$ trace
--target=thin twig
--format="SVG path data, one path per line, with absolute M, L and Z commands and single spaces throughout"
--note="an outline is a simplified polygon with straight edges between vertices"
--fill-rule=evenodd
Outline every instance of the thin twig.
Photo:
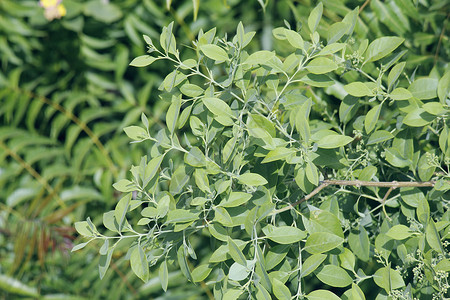
M 444 22 L 443 23 L 443 28 L 442 28 L 438 43 L 437 48 L 435 54 L 434 60 L 434 64 L 436 64 L 438 59 L 439 52 L 442 40 L 444 36 L 447 23 L 450 16 L 450 13 L 448 13 L 446 18 Z
M 419 182 L 397 182 L 399 181 L 385 182 L 362 181 L 360 180 L 325 180 L 315 189 L 310 193 L 298 201 L 294 203 L 280 209 L 274 211 L 272 214 L 275 215 L 293 208 L 301 203 L 310 199 L 326 187 L 330 185 L 349 186 L 354 186 L 359 187 L 363 186 L 384 187 L 388 187 L 391 189 L 386 193 L 385 197 L 387 200 L 387 197 L 393 189 L 403 187 L 432 187 L 435 185 L 435 181 Z M 383 199 L 383 203 L 386 201 Z M 383 207 L 384 210 L 384 204 Z
M 386 187 L 400 188 L 401 187 L 432 187 L 435 185 L 435 181 L 419 182 L 400 182 L 396 181 L 388 182 L 363 181 L 359 180 L 353 180 L 349 181 L 345 180 L 326 180 L 321 184 L 325 183 L 329 185 L 352 186 L 356 186 L 358 187 L 363 186 Z
M 10 156 L 15 160 L 31 175 L 38 181 L 49 194 L 50 195 L 55 197 L 57 202 L 61 208 L 66 208 L 67 206 L 66 205 L 46 179 L 39 174 L 33 167 L 24 160 L 14 151 L 1 141 L 0 142 L 0 148 L 1 148 Z
M 370 2 L 370 0 L 366 0 L 359 10 L 359 15 L 363 10 Z

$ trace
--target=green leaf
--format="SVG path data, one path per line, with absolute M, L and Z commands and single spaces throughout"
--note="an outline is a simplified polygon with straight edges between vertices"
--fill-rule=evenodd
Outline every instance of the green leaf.
M 167 291 L 168 283 L 168 271 L 166 259 L 165 261 L 164 259 L 160 265 L 158 275 L 159 273 L 159 277 L 162 288 L 165 292 Z
M 71 251 L 72 252 L 74 252 L 83 248 L 88 244 L 89 244 L 90 241 L 89 241 L 87 242 L 86 242 L 75 245 L 74 246 Z
M 114 214 L 114 210 L 112 210 L 103 214 L 103 225 L 109 230 L 115 232 L 119 232 L 119 230 L 117 222 L 115 219 Z
M 405 284 L 402 277 L 399 272 L 388 267 L 385 267 L 378 269 L 373 276 L 373 278 L 376 284 L 387 292 L 391 291 L 392 290 L 401 288 L 405 286 Z
M 150 181 L 151 181 L 158 171 L 161 165 L 164 155 L 160 155 L 151 159 L 147 164 L 144 171 L 143 178 L 143 188 L 145 188 Z
M 215 211 L 215 216 L 214 220 L 220 223 L 226 227 L 234 227 L 234 225 L 230 215 L 226 209 L 222 207 L 217 207 L 213 210 Z
M 265 178 L 260 175 L 256 173 L 246 173 L 239 175 L 238 180 L 241 184 L 244 184 L 250 186 L 259 186 L 267 184 L 268 182 Z
M 215 263 L 219 262 L 224 261 L 230 258 L 229 253 L 229 249 L 228 245 L 221 245 L 214 251 L 209 260 L 210 263 Z M 246 246 L 246 242 L 245 242 L 241 240 L 234 240 L 234 241 L 241 251 Z
M 296 227 L 289 226 L 285 226 L 275 227 L 270 225 L 264 228 L 263 230 L 266 235 L 266 237 L 275 242 L 281 244 L 291 244 L 300 241 L 306 237 L 306 233 Z
M 324 57 L 320 57 L 313 59 L 306 67 L 306 69 L 310 72 L 314 74 L 323 74 L 336 70 L 338 67 L 336 63 L 328 58 Z
M 175 210 L 170 210 L 167 215 L 167 219 L 166 222 L 169 223 L 184 223 L 192 221 L 199 220 L 198 219 L 200 212 L 195 211 L 191 210 L 179 209 L 173 209 Z
M 450 71 L 447 71 L 438 82 L 437 93 L 439 99 L 442 104 L 445 104 L 445 102 L 448 97 L 448 96 L 450 89 Z
M 406 64 L 406 62 L 402 62 L 402 63 L 397 64 L 393 67 L 389 73 L 388 78 L 388 88 L 390 89 L 391 87 L 394 83 L 399 77 L 401 75 Z
M 331 134 L 321 138 L 317 143 L 319 148 L 330 149 L 336 148 L 344 146 L 353 141 L 353 138 L 348 136 L 336 134 Z
M 420 158 L 418 164 L 418 172 L 419 178 L 423 181 L 427 181 L 431 179 L 436 169 L 436 166 L 430 164 L 428 160 L 429 160 L 427 154 L 420 156 Z
M 365 129 L 367 133 L 370 133 L 375 127 L 378 121 L 380 114 L 382 106 L 382 103 L 371 108 L 367 114 L 364 120 Z
M 353 281 L 349 274 L 344 269 L 334 265 L 325 265 L 316 275 L 319 280 L 328 285 L 335 287 L 345 287 L 351 284 Z
M 348 237 L 348 241 L 350 248 L 356 256 L 360 259 L 364 261 L 369 261 L 370 255 L 370 242 L 368 234 L 364 227 L 360 225 L 358 230 L 351 231 Z
M 442 115 L 448 112 L 449 112 L 449 110 L 444 108 L 441 103 L 437 102 L 428 102 L 423 105 L 422 108 L 423 109 L 428 113 L 434 115 Z
M 146 130 L 144 128 L 137 126 L 129 126 L 124 128 L 124 131 L 130 139 L 137 141 L 140 141 L 145 139 L 148 138 L 148 134 Z
M 153 42 L 151 38 L 147 35 L 143 35 L 143 37 L 148 46 L 153 47 Z
M 317 169 L 317 168 L 312 162 L 308 161 L 306 165 L 306 170 L 305 168 L 307 178 L 309 182 L 310 182 L 314 185 L 318 185 L 319 183 L 319 175 Z
M 438 270 L 445 272 L 450 272 L 450 259 L 442 259 L 435 267 L 435 269 Z
M 394 138 L 394 135 L 388 131 L 384 130 L 378 130 L 374 132 L 373 132 L 368 139 L 367 144 L 368 145 L 370 145 L 383 142 L 391 139 Z
M 436 228 L 436 225 L 432 219 L 430 219 L 427 225 L 425 233 L 427 242 L 430 246 L 433 249 L 439 253 L 445 253 L 445 250 L 441 242 L 439 234 Z
M 230 280 L 239 281 L 246 279 L 249 275 L 251 271 L 250 269 L 246 267 L 247 263 L 246 261 L 244 265 L 243 265 L 239 263 L 235 262 L 230 267 L 228 276 Z M 238 299 L 236 298 L 227 298 L 230 299 Z M 226 299 L 225 296 L 224 299 Z
M 368 166 L 361 170 L 361 171 L 358 177 L 359 180 L 366 181 L 370 181 L 376 175 L 377 171 L 377 167 L 373 166 Z
M 426 199 L 424 195 L 420 189 L 416 187 L 401 187 L 400 190 L 401 199 L 410 206 L 417 208 L 419 202 Z
M 409 86 L 408 90 L 412 93 L 412 95 L 416 98 L 417 98 L 421 100 L 433 99 L 433 98 L 437 97 L 438 79 L 432 78 L 420 78 L 416 80 Z
M 205 170 L 205 169 L 196 168 L 194 172 L 194 176 L 195 182 L 198 188 L 202 191 L 206 193 L 210 193 L 209 182 L 207 174 Z
M 343 252 L 338 255 L 341 267 L 348 270 L 353 271 L 355 266 L 355 256 L 353 253 L 353 252 L 346 248 L 345 247 Z
M 222 200 L 220 204 L 218 205 L 225 207 L 235 207 L 243 204 L 248 202 L 252 197 L 252 195 L 248 193 L 242 192 L 231 192 L 226 199 Z
M 387 148 L 385 152 L 387 161 L 394 166 L 402 168 L 409 166 L 411 163 L 411 161 L 407 159 L 401 154 L 397 148 L 390 147 L 392 148 Z
M 323 254 L 314 254 L 310 256 L 302 263 L 301 277 L 304 277 L 310 274 L 317 269 L 327 257 L 327 255 Z
M 189 165 L 195 167 L 205 167 L 206 165 L 206 159 L 202 151 L 197 147 L 192 147 L 189 152 L 185 156 L 185 162 Z
M 218 122 L 225 126 L 230 126 L 234 124 L 232 120 L 233 117 L 231 109 L 226 102 L 220 99 L 216 98 L 203 98 L 202 100 L 205 105 L 209 111 L 219 118 L 215 118 Z
M 310 212 L 308 217 L 302 216 L 303 223 L 307 232 L 311 234 L 315 232 L 328 232 L 338 236 L 344 239 L 344 234 L 341 226 L 341 222 L 336 215 L 328 211 L 324 210 L 315 210 Z
M 318 75 L 316 74 L 312 74 L 310 73 L 301 78 L 300 81 L 308 85 L 315 87 L 329 87 L 335 84 L 335 81 L 328 76 L 323 74 Z
M 389 229 L 389 231 L 385 234 L 388 236 L 396 240 L 402 240 L 407 238 L 414 234 L 409 227 L 407 227 L 404 225 L 396 225 Z
M 131 192 L 137 190 L 137 189 L 136 185 L 132 182 L 128 180 L 124 179 L 122 179 L 112 185 L 117 190 L 121 192 Z
M 388 55 L 394 51 L 398 47 L 403 43 L 404 39 L 399 37 L 390 36 L 386 37 L 382 37 L 377 39 L 370 43 L 365 53 L 365 61 L 364 63 L 376 61 Z
M 222 153 L 223 158 L 223 162 L 227 162 L 230 157 L 235 149 L 235 146 L 237 138 L 235 137 L 231 137 L 233 138 L 229 139 L 223 148 Z
M 93 236 L 95 232 L 94 231 L 89 225 L 87 221 L 81 221 L 79 222 L 75 222 L 75 228 L 78 233 L 84 236 L 88 237 Z
M 414 127 L 421 127 L 426 125 L 430 123 L 436 118 L 435 116 L 430 114 L 423 109 L 421 108 L 417 108 L 410 112 L 409 112 L 403 120 L 403 123 L 409 126 Z
M 313 9 L 308 18 L 308 26 L 311 32 L 315 32 L 322 16 L 323 10 L 323 5 L 321 1 L 317 6 Z
M 318 54 L 318 56 L 325 56 L 336 53 L 336 52 L 340 51 L 345 48 L 346 44 L 344 43 L 331 43 L 324 47 Z
M 283 261 L 287 254 L 289 250 L 290 246 L 290 244 L 285 244 L 287 245 L 277 245 L 271 248 L 270 249 L 267 253 L 265 257 L 265 265 L 267 270 L 271 270 L 281 262 Z
M 214 222 L 216 223 L 209 224 L 208 229 L 211 235 L 215 238 L 221 241 L 227 242 L 228 240 L 229 233 L 228 232 L 225 228 L 218 223 Z
M 189 268 L 187 260 L 185 253 L 185 248 L 182 244 L 182 246 L 180 246 L 177 252 L 177 257 L 178 263 L 182 272 L 189 281 L 193 281 L 190 269 Z
M 201 265 L 200 265 L 193 270 L 192 273 L 193 282 L 200 282 L 205 280 L 208 276 L 212 270 L 212 268 L 207 264 L 203 264 Z
M 131 253 L 130 257 L 130 261 L 131 267 L 133 271 L 139 278 L 145 282 L 149 281 L 149 268 L 147 258 L 141 245 L 137 245 L 133 250 Z
M 295 115 L 295 119 L 294 121 L 297 132 L 299 132 L 302 139 L 307 143 L 309 143 L 310 137 L 311 136 L 309 122 L 309 116 L 311 109 L 312 103 L 310 99 L 307 99 L 299 108 Z
M 294 149 L 290 148 L 281 147 L 277 147 L 276 149 L 269 151 L 269 152 L 264 158 L 262 162 L 263 163 L 267 163 L 278 160 L 284 160 L 294 155 L 296 151 Z
M 291 299 L 291 294 L 289 290 L 281 281 L 276 278 L 273 278 L 272 282 L 273 292 L 277 299 L 282 300 L 287 300 Z
M 268 291 L 260 284 L 257 283 L 256 286 L 257 287 L 256 300 L 272 300 L 272 298 Z
M 418 204 L 417 205 L 417 211 L 416 209 L 417 214 L 417 218 L 421 224 L 428 224 L 428 220 L 430 219 L 430 207 L 428 203 L 427 199 L 423 198 L 421 199 L 420 199 Z
M 344 86 L 344 90 L 351 95 L 356 97 L 373 96 L 375 96 L 374 95 L 371 89 L 370 89 L 362 82 L 353 82 Z
M 194 84 L 187 83 L 183 85 L 182 85 L 180 89 L 181 93 L 189 97 L 197 97 L 203 94 L 204 90 L 200 87 Z
M 353 96 L 349 95 L 348 95 L 343 98 L 343 99 L 340 105 L 339 110 L 339 115 L 340 121 L 344 123 L 345 124 L 349 122 L 356 114 L 360 106 L 359 101 L 359 99 Z
M 205 105 L 208 109 L 210 111 L 215 115 L 219 115 L 232 116 L 232 112 L 231 109 L 228 104 L 224 101 L 218 98 L 214 98 L 210 97 L 208 98 L 203 98 L 202 100 Z
M 344 241 L 344 239 L 331 233 L 325 232 L 314 232 L 307 238 L 306 243 L 304 250 L 312 254 L 317 254 L 326 252 L 335 248 L 342 244 Z
M 327 44 L 329 45 L 334 43 L 341 39 L 349 30 L 351 28 L 351 24 L 344 22 L 338 22 L 331 25 L 327 32 Z
M 228 238 L 228 243 L 229 253 L 233 260 L 237 263 L 242 265 L 243 266 L 247 267 L 247 263 L 244 255 L 235 242 L 229 236 Z
M 219 46 L 211 44 L 206 44 L 208 45 L 200 45 L 200 49 L 207 57 L 216 61 L 228 61 L 229 59 L 227 52 Z
M 305 297 L 309 300 L 325 300 L 323 299 L 332 300 L 339 300 L 341 299 L 332 292 L 327 290 L 314 290 Z
M 168 26 L 164 26 L 162 32 L 160 36 L 160 45 L 166 53 L 170 53 L 175 55 L 177 54 L 176 45 L 176 40 L 174 34 L 172 33 L 173 29 L 173 26 L 174 22 L 171 22 Z
M 364 294 L 360 287 L 357 284 L 353 283 L 352 283 L 351 296 L 352 294 L 352 300 L 364 300 L 366 299 Z
M 125 217 L 129 207 L 132 195 L 132 193 L 128 193 L 128 194 L 121 198 L 117 204 L 114 211 L 114 215 L 117 222 L 119 231 L 121 231 L 123 227 L 125 219 Z
M 389 95 L 389 97 L 394 100 L 407 100 L 413 97 L 412 93 L 406 89 L 402 88 L 395 88 Z
M 144 67 L 149 65 L 153 63 L 157 59 L 149 55 L 143 55 L 135 58 L 131 61 L 129 65 L 131 66 L 138 67 Z
M 173 131 L 174 132 L 178 119 L 180 109 L 181 105 L 181 99 L 178 97 L 172 97 L 172 102 L 167 111 L 166 116 L 166 121 L 167 127 L 172 135 Z
M 304 43 L 303 39 L 300 34 L 294 31 L 289 29 L 285 29 L 284 32 L 285 35 L 289 43 L 295 48 L 299 49 L 304 50 Z
M 275 57 L 275 53 L 270 51 L 264 50 L 260 51 L 258 51 L 254 53 L 253 53 L 242 63 L 245 64 L 250 65 L 265 64 L 271 60 Z

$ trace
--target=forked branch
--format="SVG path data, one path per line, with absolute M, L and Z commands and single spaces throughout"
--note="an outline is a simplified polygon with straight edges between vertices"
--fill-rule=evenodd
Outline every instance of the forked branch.
M 390 188 L 386 194 L 382 202 L 384 207 L 384 203 L 389 195 L 393 189 L 403 187 L 432 187 L 435 185 L 435 181 L 419 182 L 397 182 L 399 181 L 385 182 L 364 181 L 358 180 L 323 180 L 321 184 L 310 193 L 301 199 L 287 206 L 277 210 L 272 214 L 277 214 L 291 209 L 305 201 L 309 200 L 317 194 L 323 189 L 331 185 L 346 186 L 354 186 L 359 187 L 363 186 L 382 187 L 386 187 Z

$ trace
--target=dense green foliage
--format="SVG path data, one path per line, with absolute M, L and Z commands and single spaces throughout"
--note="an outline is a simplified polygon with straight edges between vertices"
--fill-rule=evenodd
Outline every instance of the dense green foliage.
M 174 19 L 180 24 L 180 34 L 187 45 L 200 26 L 187 26 L 193 19 L 192 0 L 169 9 L 157 1 L 119 1 L 109 4 L 103 1 L 63 1 L 67 14 L 59 20 L 48 21 L 44 17 L 44 10 L 34 1 L 0 1 L 0 51 L 1 55 L 0 82 L 0 255 L 0 273 L 10 279 L 1 280 L 0 297 L 10 298 L 10 281 L 14 278 L 37 288 L 42 295 L 61 293 L 91 297 L 122 298 L 126 295 L 145 295 L 153 290 L 152 286 L 143 289 L 133 277 L 128 278 L 126 266 L 108 276 L 107 280 L 99 281 L 96 272 L 98 260 L 82 254 L 69 256 L 74 233 L 73 222 L 84 218 L 87 210 L 94 220 L 101 220 L 102 212 L 115 206 L 119 196 L 110 186 L 116 179 L 124 177 L 132 162 L 138 160 L 143 153 L 144 147 L 128 147 L 129 140 L 122 133 L 123 127 L 137 122 L 142 112 L 152 116 L 149 124 L 159 123 L 168 104 L 157 101 L 155 91 L 166 72 L 135 71 L 127 67 L 132 58 L 143 51 L 142 33 L 157 38 L 160 27 Z M 215 6 L 222 11 L 198 16 L 198 24 L 209 24 L 216 19 L 227 23 L 233 16 L 223 17 L 229 10 L 218 0 Z M 114 263 L 119 268 L 127 264 L 126 260 L 118 260 Z M 207 13 L 213 8 L 203 8 Z M 118 251 L 116 258 L 123 256 Z
M 252 54 L 259 49 L 276 50 L 279 58 L 284 58 L 294 51 L 287 42 L 273 38 L 272 29 L 284 25 L 283 20 L 287 20 L 295 31 L 301 29 L 303 39 L 310 42 L 308 16 L 317 3 L 309 1 L 250 1 L 194 0 L 176 1 L 85 1 L 63 0 L 67 13 L 59 20 L 47 21 L 37 1 L 0 1 L 0 51 L 2 63 L 0 69 L 0 296 L 9 299 L 15 295 L 41 295 L 62 294 L 93 298 L 136 298 L 161 294 L 157 268 L 153 266 L 149 271 L 150 281 L 144 286 L 129 268 L 128 243 L 122 243 L 115 249 L 110 268 L 102 281 L 98 280 L 97 266 L 101 260 L 95 253 L 102 245 L 97 241 L 70 256 L 75 221 L 91 216 L 94 225 L 101 226 L 104 212 L 115 208 L 122 195 L 111 188 L 112 183 L 124 177 L 133 178 L 127 172 L 132 164 L 139 164 L 144 154 L 150 159 L 167 150 L 164 145 L 144 143 L 129 145 L 129 140 L 122 132 L 122 128 L 139 122 L 142 112 L 147 116 L 149 133 L 159 139 L 158 133 L 167 128 L 166 111 L 171 104 L 171 94 L 163 95 L 161 101 L 157 90 L 167 74 L 173 71 L 174 61 L 161 60 L 144 69 L 128 68 L 128 63 L 135 57 L 143 54 L 145 44 L 142 33 L 157 41 L 162 27 L 174 20 L 173 31 L 183 59 L 203 59 L 206 66 L 198 71 L 214 70 L 214 77 L 230 73 L 227 63 L 214 65 L 214 60 L 207 60 L 188 50 L 200 30 L 217 27 L 217 37 L 234 36 L 240 19 L 247 29 L 257 31 L 257 37 L 244 49 Z M 338 22 L 358 5 L 362 5 L 354 28 L 353 39 L 346 40 L 346 54 L 351 54 L 366 38 L 371 41 L 384 36 L 398 36 L 405 39 L 396 52 L 405 63 L 399 87 L 408 87 L 410 82 L 425 76 L 416 90 L 438 83 L 447 71 L 450 47 L 448 37 L 448 5 L 445 1 L 385 1 L 323 1 L 323 16 L 316 28 L 325 46 L 331 25 Z M 310 120 L 324 121 L 351 137 L 358 116 L 382 101 L 369 101 L 370 95 L 354 106 L 341 85 L 360 80 L 356 71 L 339 74 L 344 68 L 340 65 L 330 76 L 340 83 L 326 88 L 307 87 L 310 83 L 291 83 L 285 92 L 300 88 L 301 95 L 312 99 Z M 434 99 L 418 102 L 418 108 L 435 117 L 416 111 L 420 118 L 425 115 L 427 131 L 413 130 L 401 139 L 409 141 L 412 137 L 414 152 L 423 157 L 424 152 L 436 152 L 430 157 L 433 164 L 444 168 L 443 174 L 436 168 L 437 176 L 443 176 L 449 169 L 443 162 L 442 142 L 437 140 L 448 116 L 425 102 L 438 102 Z M 398 166 L 395 172 L 384 173 L 386 160 L 380 160 L 381 167 L 363 156 L 365 149 L 363 145 L 356 154 L 362 156 L 347 175 L 359 179 L 363 161 L 378 168 L 374 180 L 397 180 L 406 173 L 406 180 L 422 180 L 425 172 L 413 167 Z M 211 286 L 184 285 L 185 279 L 175 264 L 169 267 L 169 297 L 208 294 Z M 213 147 L 206 151 L 199 135 L 190 128 L 190 118 L 184 127 L 176 130 L 183 148 L 199 147 L 203 153 L 223 148 L 230 134 L 206 141 Z M 393 117 L 406 115 L 411 106 L 397 108 L 412 101 L 388 100 L 382 106 L 379 119 L 393 122 Z M 163 158 L 161 180 L 167 182 L 184 159 L 181 152 L 171 151 Z M 210 239 L 207 235 L 193 235 L 190 241 L 196 250 L 204 249 L 200 256 L 206 259 L 210 253 Z M 440 198 L 430 199 L 434 221 L 448 221 L 448 216 L 441 216 L 449 197 L 442 192 L 443 206 L 438 206 Z M 192 110 L 193 114 L 210 127 L 218 124 L 211 119 L 215 111 L 202 113 Z M 265 98 L 269 87 L 260 71 L 253 71 L 261 81 L 253 83 Z M 288 184 L 285 190 L 279 190 L 281 200 L 295 201 L 310 189 L 293 196 Z M 380 196 L 371 190 L 349 188 L 345 191 L 380 198 L 386 190 L 380 189 Z M 379 75 L 378 62 L 365 64 L 364 71 L 376 79 Z M 322 175 L 338 176 L 329 172 L 337 166 L 325 168 L 313 159 L 312 163 Z M 141 215 L 135 211 L 126 215 L 131 225 L 139 222 Z M 187 184 L 197 189 L 196 178 L 205 175 L 199 170 Z M 376 124 L 378 130 L 393 129 L 393 124 L 380 122 Z M 363 223 L 368 233 L 374 234 L 379 227 Z M 192 76 L 192 83 L 204 88 L 205 81 Z M 318 196 L 325 197 L 337 190 L 330 187 Z M 240 58 L 230 51 L 230 57 L 237 67 Z M 353 200 L 337 193 L 339 203 Z M 361 57 L 345 57 L 349 63 L 354 59 L 356 68 Z M 163 191 L 176 185 L 160 183 L 159 188 Z M 186 108 L 189 95 L 185 95 L 179 108 Z M 322 284 L 311 274 L 312 286 Z M 246 168 L 261 163 L 252 158 Z M 170 92 L 178 95 L 182 82 Z M 286 120 L 282 115 L 274 114 L 283 125 Z M 353 161 L 352 152 L 340 153 Z M 429 198 L 431 189 L 420 189 Z M 232 99 L 216 94 L 229 104 Z M 361 141 L 370 137 L 362 130 Z M 208 179 L 211 184 L 218 179 L 211 175 Z M 220 43 L 227 52 L 233 47 Z M 333 25 L 337 32 L 345 25 Z M 216 186 L 211 188 L 201 193 L 214 192 Z M 245 240 L 244 236 L 232 235 L 233 238 Z M 290 115 L 281 105 L 283 116 Z M 368 152 L 382 154 L 379 148 Z M 283 166 L 279 175 L 288 174 Z M 368 271 L 378 268 L 370 263 Z M 423 170 L 425 159 L 418 161 Z M 192 260 L 189 267 L 197 266 L 197 262 Z M 397 191 L 393 191 L 391 197 L 399 197 Z M 350 227 L 344 227 L 346 239 Z M 231 106 L 233 112 L 243 107 Z M 393 138 L 382 146 L 392 145 Z M 353 142 L 351 147 L 356 151 L 357 143 Z M 242 153 L 251 158 L 249 150 Z M 387 213 L 399 212 L 394 208 Z M 447 109 L 445 100 L 440 103 Z M 288 258 L 295 254 L 289 251 Z
M 161 99 L 171 103 L 165 115 L 165 126 L 152 135 L 146 114 L 141 114 L 144 127 L 130 126 L 124 130 L 133 141 L 150 143 L 149 155 L 143 156 L 139 164 L 131 168 L 131 180 L 123 179 L 114 184 L 115 190 L 125 193 L 114 209 L 103 215 L 103 225 L 116 235 L 102 234 L 90 220 L 75 223 L 77 231 L 91 240 L 74 247 L 79 250 L 91 241 L 102 240 L 100 276 L 104 276 L 116 248 L 126 243 L 132 271 L 146 283 L 150 278 L 149 268 L 157 269 L 163 290 L 167 290 L 169 269 L 178 268 L 190 282 L 208 283 L 217 299 L 276 298 L 337 299 L 336 293 L 343 299 L 388 298 L 444 299 L 448 293 L 450 215 L 448 211 L 450 183 L 449 85 L 450 72 L 423 77 L 405 70 L 404 51 L 397 51 L 406 39 L 396 36 L 384 36 L 371 41 L 352 37 L 358 18 L 358 7 L 347 13 L 341 21 L 333 24 L 324 32 L 317 31 L 323 12 L 323 6 L 320 2 L 296 31 L 289 26 L 273 28 L 274 50 L 245 51 L 256 32 L 245 32 L 241 22 L 232 37 L 216 37 L 216 29 L 200 32 L 191 52 L 178 50 L 172 23 L 164 27 L 157 47 L 150 37 L 144 36 L 150 54 L 137 57 L 131 62 L 131 66 L 146 67 L 161 59 L 173 62 L 174 69 L 160 85 Z

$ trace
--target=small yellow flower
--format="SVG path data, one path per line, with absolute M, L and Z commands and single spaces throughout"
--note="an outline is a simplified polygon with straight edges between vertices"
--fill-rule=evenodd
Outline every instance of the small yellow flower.
M 56 6 L 62 1 L 58 0 L 41 0 L 40 3 L 41 6 L 45 8 L 50 8 Z
M 61 4 L 62 0 L 40 0 L 40 6 L 41 6 L 45 9 L 44 14 L 45 17 L 50 21 L 57 18 L 58 19 L 66 15 L 66 9 L 62 3 Z

